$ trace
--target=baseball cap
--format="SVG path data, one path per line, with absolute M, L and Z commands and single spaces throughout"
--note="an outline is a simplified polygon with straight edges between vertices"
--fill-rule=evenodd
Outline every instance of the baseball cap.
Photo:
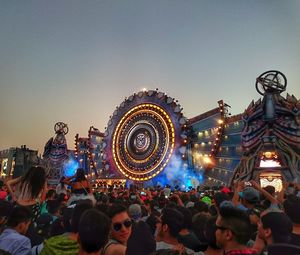
M 209 205 L 211 205 L 211 198 L 207 196 L 205 196 L 200 200 L 202 201 Z
M 189 201 L 188 203 L 187 201 L 186 208 L 190 208 L 194 207 L 195 203 L 191 201 Z
M 257 190 L 252 187 L 247 187 L 241 192 L 239 192 L 239 196 L 244 199 L 248 202 L 250 203 L 254 203 L 258 202 L 260 198 L 260 194 Z
M 0 190 L 0 200 L 5 200 L 7 195 L 7 192 L 5 191 Z
M 220 191 L 226 194 L 227 194 L 231 192 L 229 188 L 227 187 L 223 187 Z
M 282 236 L 287 236 L 291 235 L 293 227 L 292 222 L 286 214 L 282 212 L 273 212 L 273 211 L 266 214 L 261 217 L 261 221 L 263 225 L 264 228 L 269 228 L 271 229 L 273 234 L 273 239 L 274 237 L 274 235 L 279 234 Z

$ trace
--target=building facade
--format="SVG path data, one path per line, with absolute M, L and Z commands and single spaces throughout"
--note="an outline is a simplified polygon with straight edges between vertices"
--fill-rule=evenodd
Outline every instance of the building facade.
M 0 174 L 2 178 L 7 178 L 11 177 L 14 178 L 18 177 L 22 175 L 31 167 L 40 163 L 40 159 L 38 156 L 38 151 L 36 150 L 32 150 L 26 147 L 26 145 L 22 145 L 20 148 L 16 147 L 15 147 L 0 151 Z

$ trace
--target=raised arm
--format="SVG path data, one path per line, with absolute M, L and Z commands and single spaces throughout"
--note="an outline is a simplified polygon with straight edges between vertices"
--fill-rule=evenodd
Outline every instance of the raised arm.
M 289 184 L 287 182 L 283 180 L 282 183 L 282 188 L 280 192 L 278 193 L 277 200 L 280 201 L 278 202 L 282 204 L 284 202 L 284 198 L 285 192 L 287 189 Z
M 13 201 L 16 201 L 16 198 L 14 192 L 12 188 L 12 186 L 14 186 L 20 182 L 22 177 L 17 177 L 19 178 L 12 179 L 7 181 L 6 184 L 6 185 L 11 196 Z
M 274 197 L 268 192 L 262 188 L 261 188 L 259 184 L 253 180 L 251 181 L 250 181 L 253 187 L 254 188 L 264 195 L 268 201 L 269 200 L 271 203 L 272 204 L 277 204 L 279 203 L 277 199 Z
M 43 189 L 41 193 L 41 202 L 45 201 L 46 199 L 46 195 L 48 190 L 47 181 L 46 181 L 44 185 Z
M 241 192 L 243 190 L 244 186 L 244 182 L 237 182 L 236 184 L 235 182 L 234 193 L 233 197 L 232 199 L 232 203 L 235 205 L 233 206 L 237 206 L 239 203 L 239 192 Z

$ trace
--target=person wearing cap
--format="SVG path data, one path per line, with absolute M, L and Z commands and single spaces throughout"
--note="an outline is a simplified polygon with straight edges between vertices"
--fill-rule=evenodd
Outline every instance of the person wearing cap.
M 251 247 L 253 244 L 255 239 L 256 239 L 258 228 L 258 224 L 260 220 L 260 215 L 265 209 L 264 207 L 258 204 L 254 206 L 255 207 L 248 210 L 247 213 L 249 216 L 250 221 L 251 225 L 251 241 L 248 243 Z
M 210 197 L 209 196 L 205 196 L 201 198 L 201 201 L 205 202 L 208 206 L 210 206 L 212 202 Z
M 244 182 L 238 182 L 235 191 L 232 201 L 235 206 L 240 209 L 246 211 L 249 209 L 254 208 L 255 204 L 256 204 L 260 201 L 259 200 L 260 195 L 258 191 L 252 187 L 248 186 L 245 186 Z
M 0 182 L 0 200 L 5 200 L 8 194 L 6 190 L 6 186 L 4 186 L 4 183 L 1 179 Z
M 183 217 L 183 224 L 178 236 L 177 237 L 178 241 L 181 243 L 186 247 L 196 252 L 203 251 L 208 247 L 200 242 L 195 234 L 192 229 L 193 227 L 192 218 L 192 214 L 190 210 L 184 207 L 178 207 L 175 209 L 182 213 Z
M 282 245 L 290 243 L 292 231 L 293 227 L 292 222 L 284 212 L 277 210 L 278 211 L 266 210 L 261 213 L 261 217 L 258 226 L 258 231 L 256 240 L 253 246 L 259 253 L 265 248 L 263 244 L 267 244 L 267 250 L 274 244 L 282 244 Z
M 237 187 L 235 190 L 234 196 L 232 200 L 234 205 L 238 207 L 239 209 L 247 211 L 249 209 L 255 208 L 253 207 L 260 202 L 260 193 L 264 195 L 271 203 L 271 208 L 275 208 L 278 209 L 278 201 L 269 193 L 265 190 L 261 188 L 259 184 L 253 180 L 249 182 L 246 184 L 250 186 L 245 186 L 245 182 L 238 182 Z

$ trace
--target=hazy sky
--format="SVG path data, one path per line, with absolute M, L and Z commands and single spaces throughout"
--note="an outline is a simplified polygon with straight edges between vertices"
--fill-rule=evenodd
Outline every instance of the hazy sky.
M 288 82 L 287 91 L 300 99 L 300 1 L 296 0 L 259 1 L 234 0 L 146 0 L 58 0 L 38 1 L 0 0 L 0 149 L 24 144 L 42 154 L 44 145 L 54 133 L 53 127 L 56 122 L 62 121 L 68 124 L 70 130 L 67 136 L 69 148 L 74 148 L 74 138 L 76 133 L 85 137 L 91 124 L 103 131 L 108 121 L 109 117 L 125 97 L 144 88 L 153 89 L 157 88 L 178 100 L 186 117 L 190 118 L 216 107 L 218 100 L 222 99 L 231 106 L 232 115 L 243 112 L 252 99 L 258 100 L 260 96 L 255 89 L 255 78 L 262 73 L 272 69 L 279 70 L 287 76 Z

